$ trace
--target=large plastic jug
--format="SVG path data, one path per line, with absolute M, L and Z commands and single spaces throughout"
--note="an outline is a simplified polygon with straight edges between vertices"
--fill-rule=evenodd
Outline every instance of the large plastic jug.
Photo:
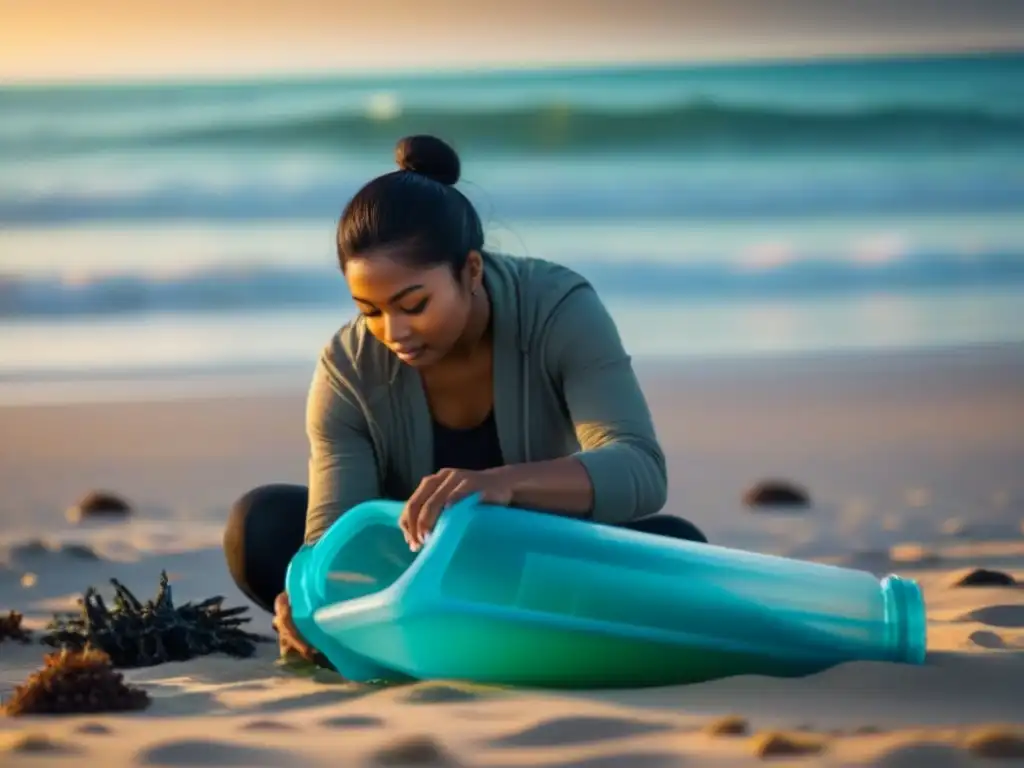
M 397 525 L 403 503 L 383 500 L 363 503 L 346 512 L 315 545 L 302 548 L 289 567 L 287 584 L 298 629 L 349 679 L 458 679 L 496 684 L 584 688 L 678 684 L 740 674 L 802 675 L 855 659 L 922 664 L 926 645 L 924 600 L 916 582 L 892 575 L 880 580 L 868 572 L 685 541 L 532 511 L 482 504 L 473 496 L 446 509 L 421 552 L 410 552 Z

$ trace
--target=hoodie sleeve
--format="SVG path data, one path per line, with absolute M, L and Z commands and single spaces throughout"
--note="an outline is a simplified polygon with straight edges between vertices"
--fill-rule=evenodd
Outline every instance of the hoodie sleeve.
M 321 357 L 316 368 L 308 395 L 306 411 L 306 431 L 309 443 L 309 497 L 306 520 L 305 540 L 308 545 L 314 543 L 343 512 L 364 501 L 380 497 L 379 475 L 375 452 L 358 390 Z
M 569 292 L 552 314 L 545 341 L 545 361 L 547 369 L 553 372 L 572 420 L 581 450 L 574 456 L 584 465 L 593 486 L 594 502 L 590 517 L 596 521 L 615 524 L 656 513 L 664 506 L 667 496 L 667 474 L 665 458 L 657 439 L 651 414 L 613 319 L 593 288 L 585 284 Z

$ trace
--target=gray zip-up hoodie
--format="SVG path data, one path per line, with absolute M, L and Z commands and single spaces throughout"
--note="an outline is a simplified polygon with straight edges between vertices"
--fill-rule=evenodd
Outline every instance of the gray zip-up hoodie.
M 613 320 L 591 285 L 576 272 L 548 261 L 489 253 L 484 256 L 484 282 L 492 302 L 494 409 L 502 455 L 508 465 L 574 455 L 586 469 L 593 485 L 594 502 L 590 517 L 598 522 L 619 523 L 658 512 L 668 496 L 666 466 L 649 410 Z M 346 510 L 363 501 L 376 498 L 408 499 L 423 477 L 434 472 L 432 420 L 418 372 L 401 362 L 369 332 L 361 316 L 343 326 L 321 353 L 309 392 L 306 418 L 310 452 L 306 542 L 313 543 Z

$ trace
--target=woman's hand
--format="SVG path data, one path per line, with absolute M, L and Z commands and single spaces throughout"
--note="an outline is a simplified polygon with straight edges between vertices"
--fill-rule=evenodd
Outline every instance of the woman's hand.
M 406 540 L 412 550 L 417 551 L 421 548 L 426 537 L 433 529 L 442 511 L 448 506 L 474 493 L 480 493 L 482 502 L 503 506 L 511 504 L 513 489 L 507 475 L 499 468 L 494 470 L 472 471 L 457 469 L 444 469 L 423 479 L 406 504 L 399 522 Z
M 284 657 L 289 651 L 293 651 L 309 661 L 314 661 L 317 654 L 314 648 L 303 639 L 294 624 L 289 600 L 286 592 L 282 592 L 276 599 L 274 604 L 275 614 L 273 626 L 279 636 L 279 654 Z

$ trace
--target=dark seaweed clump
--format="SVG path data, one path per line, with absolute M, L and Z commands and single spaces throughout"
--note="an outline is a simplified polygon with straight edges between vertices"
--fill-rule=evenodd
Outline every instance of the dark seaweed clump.
M 172 661 L 183 661 L 209 654 L 221 653 L 240 658 L 250 657 L 256 651 L 256 643 L 268 641 L 272 638 L 244 631 L 241 626 L 252 619 L 241 615 L 248 610 L 247 606 L 222 609 L 223 596 L 213 597 L 196 604 L 174 605 L 166 571 L 162 572 L 156 599 L 142 603 L 117 579 L 111 579 L 115 592 L 112 607 L 108 607 L 96 589 L 90 587 L 79 601 L 80 613 L 54 618 L 41 642 L 54 647 L 81 651 L 89 647 L 105 652 L 114 666 L 124 668 L 149 666 Z
M 44 659 L 44 667 L 30 675 L 25 683 L 15 688 L 13 695 L 3 708 L 4 713 L 10 716 L 38 714 L 63 714 L 97 712 L 119 712 L 143 709 L 149 705 L 150 699 L 145 690 L 125 684 L 122 675 L 113 670 L 110 658 L 100 651 L 90 649 L 83 651 L 63 651 L 47 654 Z
M 26 644 L 31 641 L 31 633 L 22 627 L 23 615 L 16 611 L 11 610 L 6 617 L 0 615 L 0 643 L 8 639 Z

